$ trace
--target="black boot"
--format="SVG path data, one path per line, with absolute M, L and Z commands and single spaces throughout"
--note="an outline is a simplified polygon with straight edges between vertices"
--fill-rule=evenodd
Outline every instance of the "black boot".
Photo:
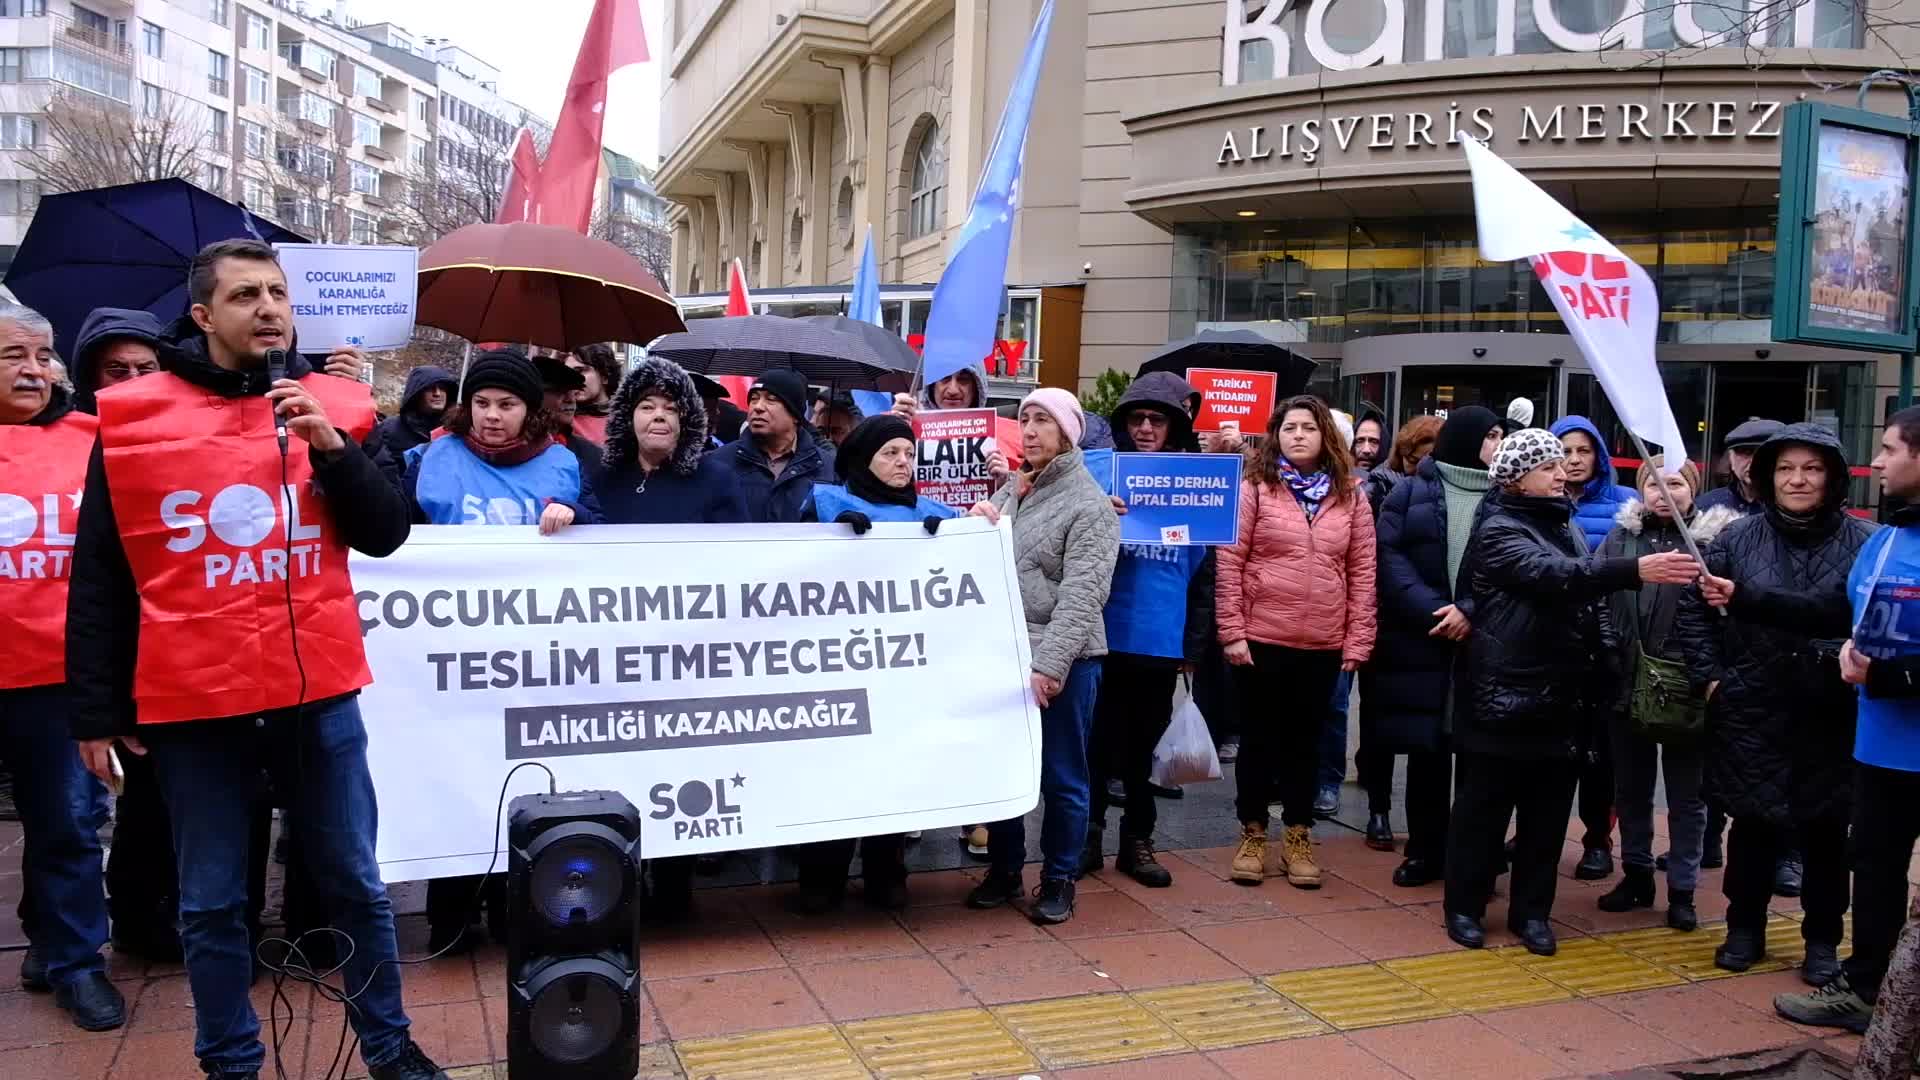
M 1799 897 L 1802 891 L 1803 865 L 1798 853 L 1782 858 L 1776 865 L 1773 889 L 1774 895 L 1787 898 Z
M 1142 885 L 1152 888 L 1164 888 L 1173 884 L 1170 872 L 1157 862 L 1154 845 L 1150 838 L 1123 836 L 1115 863 L 1116 870 L 1129 876 Z
M 1698 926 L 1698 916 L 1694 904 L 1694 890 L 1682 890 L 1670 889 L 1666 922 L 1669 927 L 1678 931 L 1689 932 L 1696 930 Z
M 1016 870 L 1009 873 L 990 872 L 984 880 L 969 893 L 965 902 L 970 909 L 983 910 L 1001 906 L 1021 895 L 1023 891 L 1022 874 Z
M 1374 850 L 1390 852 L 1395 850 L 1395 841 L 1388 815 L 1383 813 L 1374 813 L 1369 815 L 1365 837 L 1366 846 Z
M 1591 847 L 1586 849 L 1582 858 L 1575 868 L 1574 877 L 1579 880 L 1593 881 L 1602 880 L 1612 875 L 1614 868 L 1614 861 L 1611 851 L 1603 847 Z
M 1650 868 L 1627 866 L 1620 882 L 1611 890 L 1600 897 L 1596 903 L 1600 910 L 1612 913 L 1622 913 L 1638 908 L 1648 908 L 1653 905 L 1655 897 L 1655 887 L 1653 872 Z
M 1766 958 L 1766 943 L 1764 931 L 1754 929 L 1730 929 L 1725 942 L 1716 951 L 1714 961 L 1716 968 L 1734 972 L 1744 972 Z
M 1103 845 L 1104 829 L 1097 825 L 1089 827 L 1084 844 L 1078 868 L 1078 876 L 1083 878 L 1102 869 L 1104 865 Z

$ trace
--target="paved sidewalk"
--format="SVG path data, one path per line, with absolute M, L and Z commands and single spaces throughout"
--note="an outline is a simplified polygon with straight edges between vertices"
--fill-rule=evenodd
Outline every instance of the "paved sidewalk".
M 851 904 L 839 916 L 804 920 L 781 910 L 786 884 L 701 890 L 694 924 L 646 937 L 643 1076 L 933 1077 L 937 1076 L 1441 1078 L 1581 1076 L 1692 1058 L 1806 1043 L 1850 1057 L 1857 1040 L 1795 1027 L 1773 1017 L 1770 997 L 1797 986 L 1797 904 L 1777 901 L 1772 969 L 1727 979 L 1710 967 L 1718 927 L 1685 936 L 1661 929 L 1662 910 L 1608 916 L 1593 907 L 1601 889 L 1564 877 L 1557 907 L 1562 955 L 1545 963 L 1512 946 L 1499 899 L 1487 917 L 1492 948 L 1475 954 L 1454 948 L 1442 932 L 1438 886 L 1400 891 L 1387 882 L 1399 856 L 1367 850 L 1348 828 L 1322 825 L 1326 886 L 1310 893 L 1274 880 L 1254 890 L 1225 881 L 1229 848 L 1190 849 L 1163 856 L 1176 878 L 1172 889 L 1148 890 L 1109 871 L 1082 883 L 1076 919 L 1043 931 L 1016 911 L 972 912 L 959 904 L 979 870 L 916 873 L 911 908 L 895 917 Z M 192 1006 L 180 968 L 111 962 L 133 1008 L 127 1030 L 92 1036 L 72 1028 L 46 997 L 17 991 L 17 951 L 0 960 L 0 1078 L 200 1078 L 191 1056 Z M 495 948 L 408 969 L 407 1002 L 421 1045 L 462 1079 L 495 1076 L 488 1063 L 505 1058 L 503 952 Z M 338 1009 L 290 987 L 291 1026 L 279 1046 L 287 1077 L 323 1077 L 342 1032 Z M 17 827 L 5 826 L 0 845 L 0 907 L 8 918 L 19 891 Z M 1702 918 L 1723 915 L 1717 871 L 1699 889 Z M 424 919 L 402 917 L 403 953 L 424 953 Z M 264 979 L 254 995 L 264 1017 L 272 992 Z M 1569 875 L 1579 849 L 1569 842 L 1563 873 Z

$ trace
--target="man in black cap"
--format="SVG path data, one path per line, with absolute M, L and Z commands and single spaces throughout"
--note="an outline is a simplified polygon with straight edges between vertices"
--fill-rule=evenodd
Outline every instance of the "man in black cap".
M 1762 507 L 1755 497 L 1749 474 L 1754 454 L 1758 447 L 1784 426 L 1781 421 L 1751 417 L 1730 430 L 1724 441 L 1732 476 L 1731 482 L 1725 487 L 1716 489 L 1700 497 L 1696 505 L 1702 511 L 1719 506 L 1731 507 L 1744 515 L 1760 514 Z
M 724 384 L 701 373 L 689 372 L 708 416 L 713 440 L 713 449 L 717 449 L 738 438 L 747 418 L 744 410 L 730 400 L 730 393 Z
M 737 473 L 751 522 L 799 522 L 816 481 L 832 482 L 835 448 L 817 435 L 807 421 L 808 387 L 801 373 L 788 369 L 773 369 L 760 374 L 749 391 L 747 425 L 740 437 L 720 450 L 724 462 Z
M 589 488 L 602 466 L 603 450 L 601 445 L 575 432 L 574 425 L 579 397 L 587 385 L 584 376 L 559 356 L 544 353 L 532 362 L 541 375 L 543 390 L 543 405 L 557 420 L 555 439 L 570 450 L 579 461 L 583 490 Z

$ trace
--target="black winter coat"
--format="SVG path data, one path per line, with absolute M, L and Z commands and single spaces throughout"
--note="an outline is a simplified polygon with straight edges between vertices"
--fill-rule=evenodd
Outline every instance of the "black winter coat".
M 1394 753 L 1442 749 L 1444 742 L 1445 702 L 1450 691 L 1457 647 L 1452 641 L 1428 635 L 1438 621 L 1431 613 L 1453 602 L 1453 587 L 1447 579 L 1447 504 L 1438 469 L 1430 458 L 1422 461 L 1415 473 L 1394 485 L 1382 504 L 1377 518 L 1377 635 L 1373 653 L 1376 659 L 1361 670 L 1362 738 L 1370 750 Z
M 1498 490 L 1487 495 L 1461 571 L 1461 592 L 1473 601 L 1473 628 L 1465 647 L 1465 687 L 1456 704 L 1455 740 L 1461 751 L 1527 759 L 1569 759 L 1585 755 L 1595 743 L 1596 723 L 1611 702 L 1615 685 L 1614 638 L 1605 602 L 1609 592 L 1639 586 L 1637 559 L 1587 554 L 1584 533 L 1572 523 L 1573 504 L 1565 498 L 1529 497 Z
M 1736 582 L 1726 618 L 1708 608 L 1697 589 L 1690 589 L 1680 609 L 1678 633 L 1696 689 L 1720 682 L 1708 706 L 1707 797 L 1733 817 L 1753 817 L 1778 825 L 1844 816 L 1849 810 L 1856 695 L 1838 676 L 1837 648 L 1852 632 L 1846 583 L 1854 557 L 1874 527 L 1835 510 L 1809 527 L 1794 528 L 1772 508 L 1728 526 L 1703 553 L 1713 574 Z

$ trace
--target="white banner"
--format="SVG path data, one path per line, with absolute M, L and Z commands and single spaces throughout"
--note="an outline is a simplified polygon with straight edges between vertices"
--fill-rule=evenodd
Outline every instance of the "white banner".
M 298 343 L 303 353 L 325 353 L 350 345 L 371 350 L 402 348 L 409 343 L 412 334 L 416 304 L 418 248 L 366 245 L 282 244 L 276 246 L 288 284 Z
M 388 881 L 483 872 L 494 852 L 492 829 L 503 780 L 522 761 L 550 766 L 560 790 L 619 790 L 642 812 L 644 857 L 684 855 L 977 823 L 1022 815 L 1037 803 L 1041 727 L 1027 684 L 1031 661 L 1008 529 L 960 518 L 930 538 L 919 525 L 878 524 L 863 537 L 831 525 L 581 527 L 544 539 L 531 527 L 416 526 L 405 548 L 387 559 L 354 558 L 352 570 L 374 683 L 360 697 L 381 811 L 377 853 Z M 508 783 L 506 797 L 548 790 L 544 771 L 524 767 Z

